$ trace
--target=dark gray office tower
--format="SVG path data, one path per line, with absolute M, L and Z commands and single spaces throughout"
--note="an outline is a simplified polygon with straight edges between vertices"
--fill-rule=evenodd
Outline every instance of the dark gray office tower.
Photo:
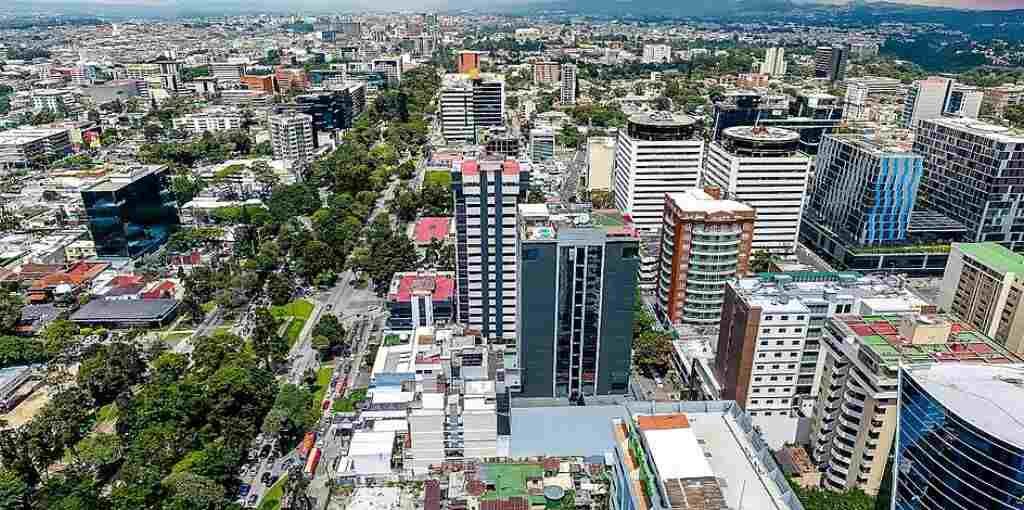
M 83 189 L 81 193 L 88 220 L 89 229 L 95 244 L 97 256 L 105 257 L 127 257 L 134 258 L 154 251 L 178 229 L 179 221 L 177 205 L 170 187 L 170 176 L 166 166 L 150 165 L 130 168 L 110 175 L 106 179 Z
M 841 81 L 845 79 L 845 75 L 847 64 L 849 49 L 839 46 L 833 46 L 831 47 L 817 47 L 815 55 L 815 77 L 827 79 L 832 82 Z
M 619 211 L 572 210 L 559 205 L 525 204 L 519 207 L 517 251 L 518 263 L 518 343 L 521 396 L 568 398 L 627 393 L 632 351 L 633 308 L 636 301 L 639 241 L 636 231 Z
M 923 175 L 919 197 L 920 205 L 949 217 L 967 227 L 969 241 L 977 242 L 994 241 L 1017 251 L 1024 251 L 1024 172 L 1024 132 L 965 118 L 921 119 L 916 132 L 913 151 L 923 156 Z

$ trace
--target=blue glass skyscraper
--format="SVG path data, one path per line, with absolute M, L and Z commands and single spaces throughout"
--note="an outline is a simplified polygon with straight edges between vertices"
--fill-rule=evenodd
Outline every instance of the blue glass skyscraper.
M 83 190 L 82 196 L 88 220 L 89 229 L 95 243 L 97 255 L 103 257 L 136 257 L 155 250 L 179 227 L 178 207 L 170 187 L 170 177 L 165 166 L 152 165 L 131 168 Z

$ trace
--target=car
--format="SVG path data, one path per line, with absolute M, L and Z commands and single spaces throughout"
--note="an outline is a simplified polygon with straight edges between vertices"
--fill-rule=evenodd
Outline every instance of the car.
M 260 478 L 261 483 L 266 486 L 270 485 L 269 481 L 271 478 L 271 472 L 268 471 L 263 473 Z
M 240 498 L 245 498 L 249 493 L 252 487 L 248 484 L 241 484 L 239 488 L 239 494 Z
M 281 469 L 283 471 L 288 471 L 294 463 L 294 459 L 286 459 L 286 460 L 282 462 Z
M 658 387 L 662 387 L 664 382 L 662 378 L 656 376 L 654 379 L 654 381 Z
M 333 304 L 329 303 L 326 308 L 328 311 L 333 310 L 334 306 Z
M 246 507 L 255 507 L 257 501 L 259 496 L 255 493 L 254 493 L 249 496 Z
M 260 457 L 267 457 L 272 453 L 273 449 L 273 444 L 268 444 L 264 445 L 260 451 Z

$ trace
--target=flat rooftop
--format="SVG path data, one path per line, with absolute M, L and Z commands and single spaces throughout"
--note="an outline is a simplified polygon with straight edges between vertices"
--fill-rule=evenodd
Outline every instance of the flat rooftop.
M 520 231 L 525 241 L 552 241 L 558 239 L 560 233 L 601 230 L 607 238 L 638 239 L 638 234 L 631 221 L 618 210 L 610 209 L 593 210 L 585 207 L 553 203 L 555 204 L 522 204 L 518 206 Z
M 971 258 L 1002 274 L 1014 273 L 1024 278 L 1024 256 L 1016 253 L 995 242 L 987 242 L 983 243 L 959 243 L 952 245 Z
M 798 271 L 793 272 L 766 273 L 753 277 L 741 278 L 729 283 L 749 304 L 760 306 L 768 312 L 786 311 L 786 307 L 803 309 L 807 305 L 823 304 L 832 301 L 852 301 L 856 311 L 860 302 L 880 306 L 887 300 L 886 310 L 893 312 L 919 312 L 927 303 L 902 285 L 896 277 L 877 275 L 865 276 L 857 272 L 826 272 Z
M 668 112 L 647 112 L 635 114 L 629 117 L 629 122 L 637 124 L 668 127 L 673 126 L 690 126 L 698 122 L 693 118 L 686 115 L 673 114 Z
M 736 201 L 716 199 L 700 189 L 692 189 L 682 192 L 668 193 L 669 198 L 681 209 L 685 212 L 702 212 L 707 213 L 730 212 L 746 212 L 753 213 L 754 209 L 747 205 Z
M 833 138 L 840 142 L 865 151 L 875 156 L 890 155 L 900 155 L 906 157 L 914 157 L 918 159 L 923 159 L 923 156 L 913 152 L 913 145 L 911 140 L 898 139 L 888 136 L 881 136 L 850 134 L 829 134 L 824 136 Z
M 167 167 L 163 165 L 139 165 L 125 168 L 107 175 L 107 178 L 83 189 L 83 191 L 102 192 L 110 192 L 119 190 L 132 183 L 142 178 L 164 170 Z
M 908 368 L 906 374 L 942 405 L 961 419 L 992 436 L 1024 450 L 1024 364 L 996 366 L 969 364 L 933 364 Z
M 942 118 L 926 119 L 923 121 L 937 124 L 942 126 L 959 130 L 981 137 L 1005 143 L 1024 144 L 1024 130 L 996 125 L 975 119 L 954 117 L 940 117 Z

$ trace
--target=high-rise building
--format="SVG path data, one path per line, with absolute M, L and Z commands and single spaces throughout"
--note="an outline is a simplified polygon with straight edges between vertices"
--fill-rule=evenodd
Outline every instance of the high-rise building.
M 306 114 L 291 111 L 284 113 L 280 113 L 269 116 L 269 123 L 271 143 L 275 159 L 285 160 L 291 162 L 301 164 L 312 161 L 317 146 L 313 123 L 313 117 Z
M 664 218 L 661 236 L 659 269 L 656 297 L 660 311 L 671 324 L 685 323 L 711 325 L 719 323 L 726 281 L 748 273 L 754 232 L 755 212 L 750 206 L 729 200 L 722 200 L 700 189 L 693 189 L 685 192 L 665 193 Z
M 1024 465 L 1024 429 L 1020 420 L 1024 391 L 1020 382 L 1024 372 L 1024 364 L 1000 365 L 932 364 L 901 368 L 898 440 L 893 464 L 894 510 L 909 510 L 963 508 L 1000 509 L 1018 507 L 1024 492 L 1019 466 Z
M 859 488 L 872 495 L 878 493 L 896 434 L 899 389 L 898 374 L 902 366 L 948 364 L 963 368 L 975 363 L 979 365 L 1019 363 L 1020 359 L 955 317 L 939 315 L 852 315 L 834 316 L 827 324 L 823 344 L 826 354 L 822 370 L 821 387 L 812 418 L 810 444 L 813 459 L 823 471 L 823 487 L 839 491 Z M 921 508 L 947 508 L 941 506 Z
M 546 204 L 524 204 L 519 206 L 518 259 L 518 325 L 522 396 L 565 398 L 627 393 L 629 384 L 633 311 L 637 289 L 637 274 L 639 267 L 639 240 L 635 231 L 617 210 L 595 211 Z
M 33 110 L 38 111 L 47 110 L 54 113 L 63 112 L 74 115 L 82 110 L 81 105 L 77 102 L 73 89 L 54 88 L 56 89 L 36 89 L 31 92 L 32 106 Z
M 984 92 L 977 87 L 969 86 L 960 84 L 956 84 L 950 92 L 949 98 L 945 107 L 944 113 L 948 115 L 971 118 L 978 118 L 984 97 Z
M 176 231 L 180 223 L 176 201 L 170 186 L 170 175 L 166 166 L 150 165 L 129 168 L 122 172 L 110 174 L 106 179 L 83 189 L 81 193 L 91 235 L 95 245 L 97 255 L 103 257 L 127 257 L 134 258 L 153 251 L 169 239 L 170 235 Z
M 969 241 L 995 241 L 1015 250 L 1024 250 L 1024 234 L 1017 225 L 1024 221 L 1024 190 L 1017 184 L 1019 177 L 1016 170 L 1024 156 L 1024 133 L 971 119 L 957 118 L 923 119 L 916 133 L 913 150 L 924 157 L 920 204 L 925 208 L 942 214 L 967 227 Z
M 316 133 L 351 128 L 355 120 L 366 110 L 366 91 L 364 83 L 349 82 L 344 86 L 328 92 L 315 92 L 295 96 L 293 102 L 275 105 L 273 109 L 275 113 L 295 112 L 307 114 L 313 118 L 313 126 Z
M 456 232 L 457 303 L 456 307 L 457 319 L 490 340 L 514 346 L 516 338 L 516 219 L 517 205 L 528 189 L 529 175 L 516 160 L 503 161 L 467 160 L 455 165 L 452 171 L 452 186 L 455 204 Z
M 269 94 L 273 94 L 277 91 L 275 75 L 247 75 L 242 76 L 240 80 L 242 85 L 251 90 L 255 90 L 265 92 Z
M 931 306 L 904 287 L 896 277 L 863 276 L 859 273 L 778 272 L 733 280 L 726 285 L 714 365 L 721 398 L 735 401 L 758 423 L 761 418 L 787 416 L 795 412 L 810 416 L 820 389 L 823 327 L 826 321 L 835 316 L 853 313 L 869 315 L 882 313 L 891 314 L 919 313 Z
M 823 135 L 832 132 L 842 124 L 844 109 L 841 99 L 828 94 L 800 91 L 792 102 L 788 95 L 770 94 L 752 91 L 733 91 L 725 94 L 723 99 L 715 103 L 713 117 L 712 140 L 720 140 L 723 130 L 736 126 L 761 126 L 782 128 L 799 132 L 801 151 L 810 155 L 815 155 Z
M 666 193 L 682 192 L 700 186 L 705 144 L 699 133 L 697 121 L 691 117 L 660 112 L 630 116 L 626 128 L 619 131 L 614 172 L 615 205 L 618 209 L 630 215 L 635 226 L 643 233 L 660 234 Z
M 659 64 L 671 62 L 671 48 L 669 45 L 661 44 L 643 44 L 642 63 L 647 64 Z
M 952 245 L 942 282 L 939 303 L 940 309 L 957 315 L 1013 352 L 1024 353 L 1024 311 L 1020 305 L 1024 292 L 1024 256 L 1013 252 L 996 243 L 956 243 Z
M 784 254 L 795 254 L 812 158 L 800 152 L 799 134 L 789 130 L 767 127 L 733 127 L 724 131 L 722 139 L 709 145 L 705 162 L 704 181 L 719 187 L 726 197 L 754 207 L 757 215 L 752 250 Z
M 479 72 L 481 70 L 480 61 L 480 53 L 475 51 L 463 50 L 458 53 L 457 58 L 457 73 L 469 73 L 475 71 Z
M 481 139 L 479 129 L 503 125 L 504 120 L 505 88 L 504 79 L 499 75 L 481 74 L 477 76 L 458 74 L 445 75 L 442 86 L 440 102 L 440 112 L 442 133 L 447 143 L 479 143 Z
M 616 139 L 611 137 L 590 137 L 587 141 L 587 185 L 588 191 L 600 190 L 608 192 L 612 191 L 613 174 L 616 146 Z
M 769 75 L 775 77 L 780 77 L 785 75 L 787 70 L 787 63 L 785 59 L 785 48 L 777 47 L 766 48 L 764 60 L 760 64 L 760 73 Z
M 576 101 L 577 81 L 577 67 L 573 64 L 565 64 L 561 66 L 561 76 L 560 103 L 563 105 L 575 105 Z
M 544 62 L 537 62 L 533 64 L 533 80 L 535 84 L 544 84 L 557 83 L 561 77 L 560 64 L 557 62 L 546 61 Z
M 534 162 L 548 161 L 554 158 L 555 140 L 555 134 L 553 130 L 549 128 L 535 128 L 530 130 L 530 148 L 531 160 Z
M 932 76 L 924 80 L 918 80 L 909 88 L 905 98 L 902 122 L 905 128 L 916 128 L 922 120 L 940 118 L 945 111 L 954 82 L 951 78 Z
M 901 81 L 895 78 L 881 77 L 867 77 L 849 78 L 846 82 L 846 87 L 845 102 L 849 105 L 864 105 L 871 96 L 880 95 L 889 95 L 898 94 L 902 89 Z
M 381 57 L 373 60 L 373 64 L 372 71 L 379 72 L 384 74 L 389 86 L 397 86 L 401 81 L 403 69 L 402 61 L 402 57 Z
M 242 63 L 226 62 L 221 62 L 217 63 L 211 63 L 210 66 L 211 75 L 219 81 L 236 82 L 240 82 L 241 78 L 245 73 L 246 65 Z
M 845 78 L 849 49 L 841 46 L 832 46 L 830 47 L 817 47 L 815 54 L 815 77 L 826 79 L 831 82 L 843 81 Z
M 912 152 L 909 144 L 891 143 L 884 139 L 857 135 L 826 135 L 816 160 L 813 190 L 809 197 L 806 221 L 825 229 L 846 242 L 864 245 L 874 245 L 906 241 L 911 217 L 923 171 L 923 157 Z
M 986 105 L 990 106 L 993 113 L 1001 118 L 1004 115 L 1007 107 L 1021 104 L 1024 100 L 1024 85 L 1005 84 L 997 87 L 990 87 L 984 91 L 983 101 Z

